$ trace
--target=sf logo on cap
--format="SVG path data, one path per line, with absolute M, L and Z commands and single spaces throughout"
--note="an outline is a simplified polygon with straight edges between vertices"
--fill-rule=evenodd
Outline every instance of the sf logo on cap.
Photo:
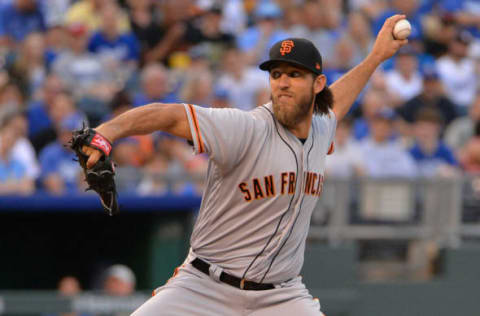
M 292 48 L 295 46 L 293 41 L 291 40 L 286 40 L 281 43 L 280 52 L 282 56 L 291 52 Z

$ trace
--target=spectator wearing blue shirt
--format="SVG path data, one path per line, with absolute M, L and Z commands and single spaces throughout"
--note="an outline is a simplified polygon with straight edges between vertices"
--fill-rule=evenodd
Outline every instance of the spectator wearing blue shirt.
M 480 26 L 480 0 L 442 0 L 438 2 L 441 9 L 453 15 L 455 22 L 468 29 L 475 37 L 479 38 L 480 36 L 479 26 Z
M 65 49 L 66 45 L 66 39 L 67 32 L 63 26 L 64 25 L 56 25 L 48 28 L 45 35 L 48 40 L 46 43 L 45 60 L 47 68 L 50 71 L 53 64 L 60 53 Z
M 77 162 L 73 160 L 76 157 L 74 153 L 66 147 L 71 137 L 71 131 L 82 127 L 82 119 L 78 116 L 74 114 L 62 120 L 57 128 L 57 132 L 58 136 L 57 140 L 45 147 L 40 153 L 39 158 L 42 170 L 41 179 L 44 190 L 50 194 L 59 195 L 66 193 L 74 193 L 78 192 L 81 179 L 81 170 Z
M 37 4 L 37 0 L 15 0 L 0 8 L 0 46 L 14 46 L 14 44 L 22 41 L 29 34 L 33 32 L 43 32 L 46 28 L 44 18 Z
M 416 40 L 420 39 L 423 35 L 422 28 L 422 15 L 426 13 L 420 5 L 420 1 L 412 0 L 391 0 L 391 6 L 388 7 L 376 17 L 372 20 L 372 31 L 374 35 L 378 34 L 385 20 L 389 17 L 396 14 L 405 14 L 410 23 L 411 23 L 412 29 L 411 35 L 409 36 L 409 40 Z
M 353 128 L 353 135 L 356 140 L 362 140 L 370 135 L 370 121 L 372 121 L 377 112 L 381 109 L 386 106 L 386 101 L 385 94 L 381 92 L 374 89 L 369 89 L 365 94 L 361 104 L 360 110 L 362 115 L 354 121 Z
M 372 19 L 372 34 L 377 35 L 386 19 L 391 16 L 397 14 L 404 14 L 411 25 L 411 33 L 408 38 L 412 45 L 417 48 L 418 59 L 419 63 L 422 67 L 433 63 L 434 61 L 431 55 L 423 53 L 423 35 L 422 20 L 425 14 L 429 13 L 432 9 L 433 5 L 431 0 L 420 1 L 416 0 L 392 0 L 391 5 L 386 7 L 382 12 Z M 395 58 L 394 56 L 381 65 L 382 69 L 386 71 L 393 70 Z
M 266 2 L 259 2 L 254 12 L 256 23 L 255 25 L 249 28 L 237 38 L 237 44 L 240 49 L 248 54 L 248 58 L 249 64 L 257 64 L 262 61 L 268 59 L 268 53 L 270 48 L 276 42 L 289 37 L 289 34 L 279 29 L 279 21 L 283 14 L 282 9 L 272 1 Z
M 455 106 L 448 98 L 445 94 L 444 89 L 437 72 L 433 69 L 426 69 L 423 73 L 423 87 L 421 93 L 408 101 L 404 104 L 397 108 L 397 112 L 407 125 L 407 128 L 411 130 L 410 125 L 414 123 L 416 117 L 418 112 L 423 109 L 428 108 L 434 109 L 440 113 L 442 117 L 442 121 L 447 125 L 456 118 L 456 110 Z
M 329 85 L 337 80 L 352 68 L 355 64 L 353 59 L 354 55 L 354 47 L 352 42 L 350 38 L 344 37 L 337 41 L 334 47 L 335 55 L 336 55 L 335 62 L 327 69 L 324 72 L 327 77 L 327 82 Z
M 32 100 L 28 106 L 27 112 L 28 126 L 28 136 L 37 153 L 51 141 L 55 140 L 56 136 L 51 118 L 49 112 L 49 110 L 52 106 L 56 97 L 65 90 L 64 82 L 56 75 L 50 74 L 45 80 L 42 88 L 41 99 Z
M 327 78 L 327 84 L 330 85 L 337 80 L 346 73 L 352 68 L 356 65 L 354 58 L 355 51 L 355 47 L 351 38 L 346 35 L 338 40 L 334 46 L 334 52 L 336 57 L 334 60 L 324 72 Z M 355 101 L 353 105 L 350 110 L 350 113 L 358 108 L 359 102 L 364 96 L 364 92 L 362 91 Z
M 430 108 L 425 108 L 418 112 L 414 125 L 415 144 L 408 150 L 416 163 L 419 176 L 430 177 L 441 175 L 450 175 L 459 166 L 453 152 L 440 138 L 440 133 L 442 126 L 442 116 L 438 111 Z
M 5 116 L 0 123 L 0 194 L 28 194 L 34 191 L 34 186 L 33 179 L 27 174 L 27 167 L 22 160 L 16 158 L 12 154 L 15 145 L 19 139 L 19 134 L 16 130 L 16 126 L 14 122 L 15 116 Z
M 132 72 L 136 69 L 140 55 L 140 48 L 137 40 L 133 33 L 123 33 L 119 30 L 117 21 L 120 15 L 119 9 L 115 3 L 110 2 L 101 7 L 101 20 L 102 22 L 101 29 L 93 34 L 89 40 L 88 47 L 89 51 L 98 55 L 106 68 L 110 73 L 114 74 L 114 78 L 120 78 L 122 84 L 128 79 Z

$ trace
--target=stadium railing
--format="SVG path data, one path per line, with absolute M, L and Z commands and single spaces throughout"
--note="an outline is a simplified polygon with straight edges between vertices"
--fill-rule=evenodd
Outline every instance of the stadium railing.
M 363 239 L 413 239 L 433 241 L 441 247 L 456 247 L 465 239 L 480 238 L 480 178 L 476 176 L 427 179 L 417 179 L 413 180 L 400 178 L 374 179 L 361 178 L 357 179 L 330 179 L 326 180 L 323 193 L 312 216 L 312 223 L 309 236 L 312 239 L 321 239 L 326 240 L 332 245 L 337 245 L 350 240 Z

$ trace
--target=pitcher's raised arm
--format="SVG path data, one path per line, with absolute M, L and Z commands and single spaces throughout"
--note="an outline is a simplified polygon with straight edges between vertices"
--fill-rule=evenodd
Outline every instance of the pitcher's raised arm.
M 348 112 L 351 106 L 368 81 L 375 70 L 382 62 L 391 57 L 397 52 L 399 48 L 407 44 L 409 40 L 398 40 L 394 38 L 393 31 L 395 24 L 400 20 L 404 19 L 405 15 L 394 15 L 387 19 L 384 24 L 377 37 L 371 52 L 362 62 L 340 78 L 330 86 L 334 99 L 333 111 L 334 111 L 338 120 L 342 119 Z

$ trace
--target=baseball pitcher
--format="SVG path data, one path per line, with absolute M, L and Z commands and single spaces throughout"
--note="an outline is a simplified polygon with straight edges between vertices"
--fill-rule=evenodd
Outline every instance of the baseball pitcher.
M 305 315 L 322 315 L 319 301 L 312 298 L 299 276 L 303 264 L 305 244 L 312 211 L 322 194 L 326 155 L 334 150 L 333 142 L 337 121 L 342 119 L 377 67 L 396 52 L 408 40 L 396 40 L 392 35 L 394 24 L 406 16 L 396 15 L 386 20 L 369 55 L 358 65 L 328 88 L 322 69 L 322 58 L 316 47 L 308 39 L 290 38 L 277 43 L 270 49 L 270 59 L 259 65 L 261 69 L 269 72 L 272 101 L 247 112 L 235 109 L 204 108 L 189 104 L 151 104 L 133 109 L 94 129 L 96 139 L 102 138 L 108 143 L 129 135 L 145 134 L 160 130 L 192 141 L 196 153 L 207 153 L 209 157 L 207 180 L 200 210 L 191 238 L 191 249 L 184 263 L 167 283 L 154 291 L 154 296 L 132 314 L 136 316 L 179 315 L 250 315 L 254 316 Z M 82 150 L 87 156 L 86 168 L 91 168 L 108 154 L 98 146 L 83 146 Z

